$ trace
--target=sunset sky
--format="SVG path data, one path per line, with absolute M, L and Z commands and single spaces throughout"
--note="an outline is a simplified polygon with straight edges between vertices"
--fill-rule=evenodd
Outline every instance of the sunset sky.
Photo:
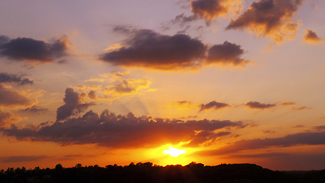
M 105 166 L 109 164 L 127 165 L 133 162 L 151 162 L 158 165 L 177 164 L 185 165 L 193 161 L 207 165 L 217 165 L 223 163 L 254 163 L 273 170 L 296 170 L 325 169 L 325 66 L 324 57 L 325 45 L 325 0 L 130 0 L 59 1 L 41 0 L 27 1 L 11 0 L 1 0 L 0 12 L 0 169 L 11 167 L 42 168 L 53 167 L 60 162 L 66 168 L 77 164 Z M 176 157 L 163 153 L 170 148 L 176 148 L 185 153 Z

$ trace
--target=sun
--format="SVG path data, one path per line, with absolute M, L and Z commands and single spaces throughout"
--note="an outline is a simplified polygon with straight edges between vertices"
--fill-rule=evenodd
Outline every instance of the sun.
M 169 149 L 165 150 L 162 152 L 163 154 L 167 155 L 167 154 L 173 157 L 178 157 L 178 156 L 183 154 L 187 152 L 186 150 L 183 150 L 175 148 L 171 146 L 169 146 Z

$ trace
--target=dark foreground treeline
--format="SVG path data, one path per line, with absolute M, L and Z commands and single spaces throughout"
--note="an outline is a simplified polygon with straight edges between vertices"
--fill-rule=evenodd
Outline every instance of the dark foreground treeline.
M 145 163 L 132 163 L 127 166 L 107 165 L 106 167 L 92 166 L 88 166 L 84 167 L 79 164 L 71 168 L 64 168 L 60 163 L 53 169 L 48 168 L 44 169 L 37 167 L 32 170 L 28 170 L 22 168 L 2 170 L 0 174 L 0 183 L 79 183 L 83 182 L 96 183 L 170 183 L 253 183 L 325 183 L 325 170 L 319 171 L 295 172 L 286 172 L 274 171 L 252 164 L 223 164 L 216 166 L 205 166 L 200 163 L 191 163 L 185 166 L 175 165 L 171 165 L 163 167 L 154 165 L 149 162 Z

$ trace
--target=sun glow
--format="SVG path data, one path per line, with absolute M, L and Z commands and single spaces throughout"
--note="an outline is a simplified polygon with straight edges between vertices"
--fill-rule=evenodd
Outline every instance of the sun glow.
M 163 154 L 167 155 L 167 154 L 173 157 L 178 157 L 178 156 L 183 154 L 187 152 L 186 150 L 183 150 L 175 148 L 171 146 L 169 146 L 169 149 L 165 150 L 162 152 Z

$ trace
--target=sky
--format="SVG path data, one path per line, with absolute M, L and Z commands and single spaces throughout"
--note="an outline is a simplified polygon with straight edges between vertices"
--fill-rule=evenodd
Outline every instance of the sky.
M 226 163 L 253 163 L 274 170 L 300 170 L 325 169 L 325 94 L 324 62 L 325 36 L 324 15 L 325 1 L 321 0 L 137 0 L 54 1 L 46 0 L 24 1 L 1 0 L 0 12 L 0 169 L 11 167 L 42 168 L 53 167 L 60 162 L 66 168 L 77 164 L 105 166 L 109 164 L 127 165 L 133 162 L 151 162 L 157 165 L 178 164 L 184 165 L 195 162 L 211 165 Z M 166 150 L 176 148 L 185 153 L 175 157 L 165 154 Z

